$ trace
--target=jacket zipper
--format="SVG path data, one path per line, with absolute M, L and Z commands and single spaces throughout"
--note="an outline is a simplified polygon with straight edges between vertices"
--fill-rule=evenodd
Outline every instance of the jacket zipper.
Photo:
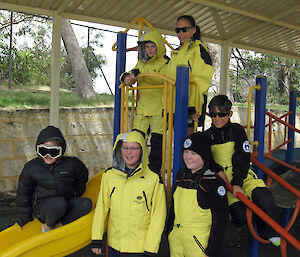
M 110 199 L 115 190 L 115 188 L 114 186 L 110 194 Z
M 195 241 L 200 248 L 203 252 L 204 253 L 206 254 L 205 251 L 204 247 L 202 245 L 195 235 L 193 235 L 193 237 Z
M 191 72 L 192 72 L 192 68 L 190 64 L 190 61 L 188 59 L 188 65 Z
M 143 192 L 143 196 L 144 196 L 147 209 L 149 212 L 149 209 L 147 199 L 145 192 L 144 190 Z

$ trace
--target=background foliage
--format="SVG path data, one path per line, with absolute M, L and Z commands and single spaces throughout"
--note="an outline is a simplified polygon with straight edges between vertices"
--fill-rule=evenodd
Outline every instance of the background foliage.
M 24 14 L 14 12 L 13 19 L 13 36 L 12 59 L 12 84 L 27 87 L 50 86 L 51 49 L 51 31 L 52 21 L 46 17 L 40 17 Z M 9 62 L 10 18 L 10 12 L 1 10 L 0 15 L 0 83 L 6 82 L 9 77 Z M 99 65 L 105 65 L 105 57 L 101 55 L 95 55 L 95 48 L 102 48 L 101 35 L 98 30 L 93 29 L 89 29 L 89 44 L 82 47 L 83 54 L 84 54 L 87 66 L 93 81 L 98 75 Z M 65 49 L 61 47 L 61 88 L 74 89 L 75 87 L 71 69 Z M 26 39 L 22 43 L 18 41 L 19 37 Z
M 267 95 L 267 103 L 277 105 L 284 105 L 288 103 L 290 90 L 298 90 L 300 82 L 300 62 L 295 60 L 234 48 L 232 52 L 229 70 L 230 70 L 231 86 L 229 94 L 235 103 L 246 103 L 250 86 L 254 85 L 256 76 L 261 75 L 266 76 L 268 84 Z M 40 17 L 19 13 L 14 13 L 13 41 L 12 54 L 12 84 L 28 88 L 37 88 L 41 86 L 49 87 L 50 83 L 51 49 L 51 27 L 52 21 L 46 17 Z M 10 25 L 10 11 L 0 10 L 0 84 L 7 84 L 9 76 L 9 47 Z M 105 57 L 101 55 L 95 55 L 95 50 L 103 46 L 101 40 L 102 36 L 98 29 L 89 28 L 89 41 L 82 48 L 87 66 L 93 81 L 98 75 L 99 65 L 105 65 Z M 66 51 L 62 47 L 61 52 L 61 88 L 75 90 L 75 86 L 71 70 Z M 16 39 L 22 37 L 26 40 L 22 43 Z
M 232 55 L 233 58 L 231 62 L 232 66 L 230 70 L 231 83 L 234 100 L 238 102 L 247 102 L 247 96 L 250 86 L 255 85 L 255 79 L 258 75 L 267 76 L 267 102 L 270 103 L 284 105 L 288 104 L 289 100 L 289 91 L 294 90 L 299 90 L 300 80 L 300 62 L 295 60 L 264 54 L 238 49 L 234 49 Z

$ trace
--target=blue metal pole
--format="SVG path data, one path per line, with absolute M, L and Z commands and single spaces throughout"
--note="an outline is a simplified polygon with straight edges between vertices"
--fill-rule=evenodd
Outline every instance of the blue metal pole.
M 176 98 L 175 105 L 174 128 L 174 142 L 173 165 L 173 172 L 172 185 L 175 186 L 176 175 L 179 169 L 184 166 L 182 152 L 182 146 L 183 142 L 186 137 L 187 133 L 188 104 L 189 74 L 189 70 L 187 66 L 178 66 L 176 73 Z
M 294 145 L 295 131 L 289 128 L 288 129 L 288 139 L 291 139 L 291 142 L 287 144 L 287 149 L 285 161 L 290 164 L 294 161 Z M 296 108 L 296 105 L 297 91 L 290 91 L 290 95 L 289 110 L 290 111 L 293 113 L 289 115 L 289 124 L 295 127 Z
M 260 90 L 256 90 L 255 107 L 255 111 L 254 132 L 254 140 L 259 142 L 259 145 L 257 149 L 258 153 L 258 161 L 262 163 L 264 163 L 264 147 L 265 125 L 266 103 L 266 93 L 267 81 L 265 77 L 257 77 L 256 80 L 256 85 L 260 84 L 261 88 Z M 255 169 L 256 172 L 259 178 L 263 178 L 263 173 L 260 169 Z
M 287 149 L 285 158 L 285 162 L 291 164 L 294 160 L 294 145 L 295 131 L 289 128 L 288 129 L 288 139 L 291 139 L 291 142 L 287 144 Z M 292 114 L 289 115 L 289 124 L 295 127 L 296 107 L 296 105 L 297 91 L 290 91 L 290 94 L 289 111 L 292 111 Z M 287 226 L 290 220 L 290 208 L 284 208 L 281 222 L 283 227 Z
M 115 141 L 117 136 L 120 132 L 120 127 L 121 99 L 121 90 L 119 89 L 120 81 L 120 77 L 123 72 L 125 72 L 126 60 L 126 48 L 127 34 L 123 32 L 119 32 L 117 35 L 117 44 L 116 63 L 116 67 L 115 88 L 115 96 L 114 123 L 114 127 L 113 144 Z M 115 255 L 109 247 L 109 256 L 114 257 L 115 257 Z
M 114 120 L 114 132 L 113 141 L 114 143 L 117 136 L 120 132 L 120 122 L 121 102 L 121 90 L 119 89 L 120 81 L 120 77 L 123 72 L 125 72 L 126 58 L 126 44 L 127 34 L 123 32 L 119 32 L 117 36 L 117 44 L 116 63 L 116 67 L 115 88 L 115 99 Z
M 267 81 L 265 77 L 257 77 L 256 82 L 257 85 L 260 84 L 261 88 L 260 90 L 256 90 L 255 106 L 255 110 L 254 133 L 254 140 L 259 142 L 259 145 L 257 149 L 258 153 L 258 161 L 262 163 L 264 162 L 264 146 L 265 124 L 266 102 L 266 89 Z M 258 241 L 254 239 L 249 232 L 248 238 L 248 242 L 247 257 L 258 257 Z M 259 178 L 263 178 L 263 172 L 255 167 L 254 168 Z

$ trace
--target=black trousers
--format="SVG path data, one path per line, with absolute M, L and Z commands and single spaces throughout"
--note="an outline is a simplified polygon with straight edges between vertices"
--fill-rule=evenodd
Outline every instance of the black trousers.
M 44 200 L 41 204 L 37 212 L 37 217 L 41 222 L 45 223 L 50 227 L 54 227 L 59 221 L 64 225 L 69 223 L 89 213 L 92 207 L 92 201 L 88 198 L 75 198 L 68 201 L 63 197 L 54 197 Z
M 148 256 L 143 253 L 122 253 L 110 247 L 108 248 L 110 248 L 110 252 L 114 254 L 112 255 L 115 257 L 145 257 Z
M 280 220 L 278 210 L 277 210 L 273 196 L 271 192 L 268 188 L 264 187 L 257 187 L 252 192 L 252 201 L 275 221 L 280 224 Z M 238 226 L 241 226 L 247 223 L 246 214 L 246 206 L 240 201 L 235 203 L 230 206 L 230 214 L 233 220 L 233 223 Z M 254 213 L 254 218 L 256 222 L 258 232 L 262 238 L 267 239 L 274 236 L 278 236 L 278 233 L 273 230 L 269 225 L 262 220 L 256 215 Z

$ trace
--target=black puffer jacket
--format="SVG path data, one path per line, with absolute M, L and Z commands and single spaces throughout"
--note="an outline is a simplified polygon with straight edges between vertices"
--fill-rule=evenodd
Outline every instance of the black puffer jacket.
M 63 156 L 50 165 L 46 164 L 40 156 L 26 163 L 20 175 L 17 193 L 16 204 L 19 215 L 17 222 L 21 227 L 32 220 L 42 201 L 51 197 L 62 196 L 68 199 L 81 196 L 84 192 L 86 188 L 86 183 L 88 180 L 88 171 L 84 164 L 76 157 L 67 157 Z M 66 147 L 66 142 L 59 129 L 52 126 L 49 126 L 40 132 L 36 144 L 41 144 L 51 140 L 56 140 L 61 143 L 64 154 Z

